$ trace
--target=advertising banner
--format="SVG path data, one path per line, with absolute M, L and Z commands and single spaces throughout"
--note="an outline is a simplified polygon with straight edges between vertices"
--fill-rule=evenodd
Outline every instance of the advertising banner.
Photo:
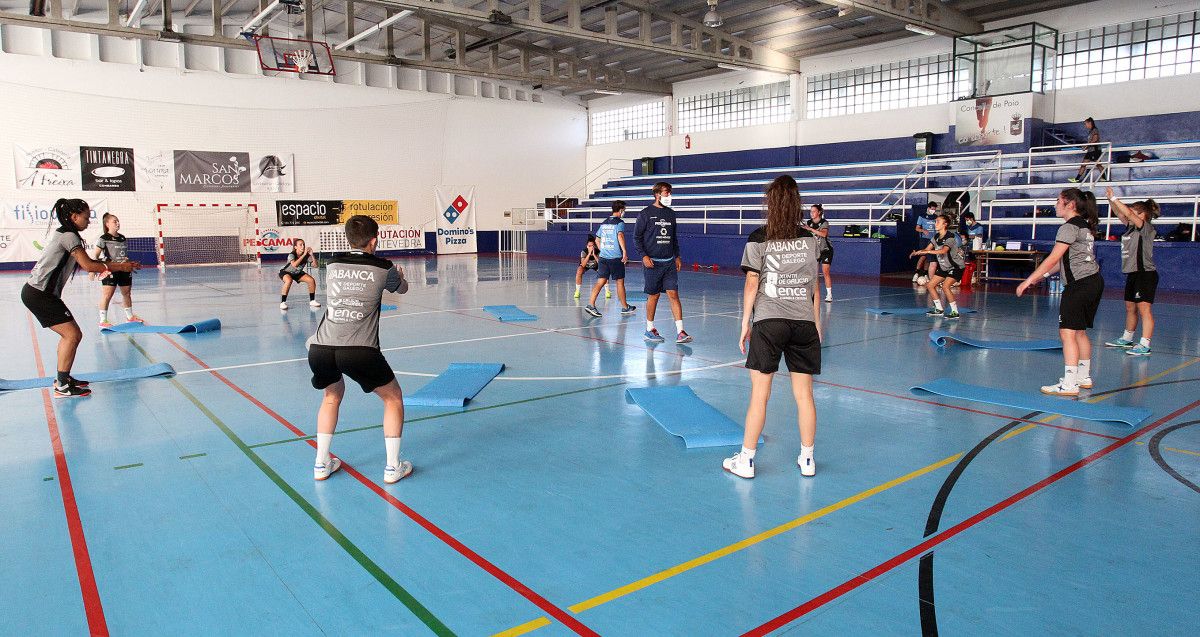
M 1033 99 L 1031 94 L 1015 94 L 1009 95 L 955 101 L 951 103 L 955 113 L 955 140 L 958 145 L 967 146 L 980 146 L 1023 143 L 1025 135 L 1025 120 L 1032 116 Z
M 350 217 L 356 215 L 365 215 L 370 217 L 382 226 L 398 224 L 398 205 L 396 200 L 344 200 L 343 205 L 343 211 L 338 223 L 343 223 Z
M 87 191 L 135 191 L 135 160 L 133 148 L 105 147 L 92 147 L 84 146 L 79 149 L 82 183 L 82 190 Z
M 53 213 L 53 201 L 0 200 L 0 262 L 30 262 L 38 260 L 50 233 L 59 225 Z M 83 234 L 85 241 L 90 244 L 101 233 L 100 224 L 100 217 L 109 210 L 106 200 L 89 200 L 91 211 L 91 225 Z
M 36 190 L 80 190 L 79 149 L 75 147 L 59 146 L 49 146 L 27 147 L 14 144 L 13 149 L 16 184 L 17 189 Z
M 174 169 L 173 152 L 169 150 L 156 150 L 154 151 L 135 151 L 136 182 L 138 190 L 143 191 L 174 192 Z
M 276 202 L 278 225 L 283 226 L 335 225 L 339 223 L 344 205 L 342 200 L 281 200 Z
M 290 154 L 252 154 L 250 158 L 251 164 L 251 191 L 269 193 L 295 193 L 294 157 Z
M 383 251 L 404 250 L 425 250 L 425 236 L 423 231 L 419 228 L 409 226 L 389 225 L 380 227 L 377 245 L 377 250 Z
M 474 186 L 459 186 L 444 185 L 436 187 L 437 218 L 437 254 L 470 253 L 477 253 L 477 236 L 474 193 Z
M 249 154 L 244 152 L 187 151 L 174 150 L 174 163 L 175 191 L 180 192 L 219 193 L 242 192 L 250 192 L 252 177 Z

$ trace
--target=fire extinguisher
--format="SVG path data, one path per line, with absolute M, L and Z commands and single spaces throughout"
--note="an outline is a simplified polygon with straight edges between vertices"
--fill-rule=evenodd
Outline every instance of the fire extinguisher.
M 691 147 L 691 139 L 690 134 L 686 135 L 684 141 L 684 145 L 685 149 L 690 149 Z

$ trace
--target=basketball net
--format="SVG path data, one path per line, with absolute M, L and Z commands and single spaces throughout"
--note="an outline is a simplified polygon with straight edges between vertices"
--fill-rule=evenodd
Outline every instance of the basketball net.
M 299 49 L 291 52 L 289 57 L 291 58 L 292 64 L 295 68 L 296 72 L 302 74 L 308 72 L 313 61 L 314 56 L 311 51 L 304 49 Z

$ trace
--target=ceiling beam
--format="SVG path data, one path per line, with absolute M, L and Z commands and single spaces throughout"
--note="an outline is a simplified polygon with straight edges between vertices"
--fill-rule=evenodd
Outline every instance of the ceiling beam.
M 983 25 L 978 21 L 963 13 L 944 4 L 939 0 L 819 0 L 824 3 L 832 6 L 857 10 L 893 20 L 903 24 L 913 24 L 930 29 L 939 34 L 951 37 L 979 33 L 984 30 Z

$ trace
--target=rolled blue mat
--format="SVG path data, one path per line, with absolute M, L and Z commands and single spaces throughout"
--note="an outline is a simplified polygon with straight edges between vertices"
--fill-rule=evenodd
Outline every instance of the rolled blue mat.
M 134 322 L 125 323 L 101 329 L 102 332 L 125 333 L 163 333 L 167 334 L 190 333 L 200 333 L 221 330 L 221 324 L 219 319 L 210 319 L 180 326 L 158 325 L 150 325 Z
M 416 391 L 404 397 L 404 403 L 409 406 L 444 407 L 453 407 L 462 408 L 473 398 L 504 369 L 504 365 L 499 363 L 452 363 L 447 370 Z
M 1057 340 L 1000 341 L 984 340 L 940 330 L 932 330 L 929 335 L 930 340 L 939 347 L 944 347 L 951 341 L 956 341 L 974 347 L 986 349 L 1012 350 L 1023 351 L 1053 350 L 1062 349 L 1061 341 Z
M 626 389 L 625 396 L 627 401 L 640 407 L 660 426 L 669 433 L 683 439 L 687 448 L 698 448 L 741 445 L 743 441 L 743 427 L 702 399 L 687 385 L 635 388 Z
M 175 370 L 168 363 L 158 363 L 142 367 L 83 373 L 74 376 L 80 380 L 91 382 L 107 382 L 147 378 L 171 376 L 175 374 Z M 54 379 L 50 377 L 37 378 L 20 380 L 12 380 L 0 379 L 0 391 L 8 391 L 41 388 L 52 386 Z
M 1015 408 L 1025 411 L 1036 411 L 1093 421 L 1115 423 L 1133 428 L 1151 416 L 1152 412 L 1146 408 L 1117 406 L 1109 403 L 1091 403 L 1040 394 L 1034 394 L 962 383 L 948 378 L 941 378 L 912 387 L 910 391 L 915 394 L 927 393 L 977 402 Z
M 491 305 L 481 308 L 486 312 L 494 316 L 501 321 L 507 322 L 514 321 L 530 321 L 537 320 L 537 316 L 525 312 L 514 305 Z
M 895 308 L 864 308 L 867 313 L 878 315 L 923 315 L 929 311 L 930 307 L 897 307 Z M 960 314 L 970 314 L 977 312 L 969 308 L 959 308 Z

